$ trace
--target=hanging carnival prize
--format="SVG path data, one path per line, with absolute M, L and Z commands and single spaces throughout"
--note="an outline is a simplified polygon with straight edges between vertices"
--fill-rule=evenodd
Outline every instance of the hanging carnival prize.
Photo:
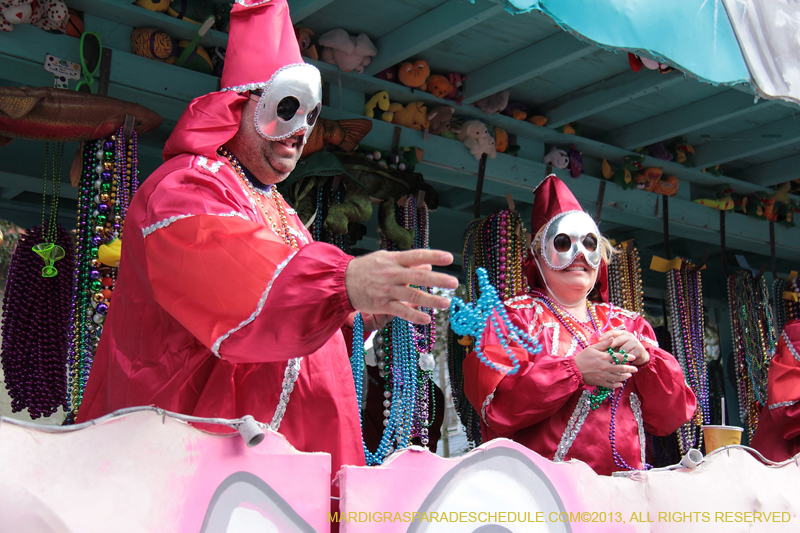
M 112 295 L 120 259 L 124 222 L 130 202 L 138 187 L 137 133 L 133 130 L 127 138 L 122 127 L 110 138 L 85 143 L 78 202 L 77 248 L 75 266 L 76 293 L 72 311 L 73 321 L 68 362 L 69 408 L 73 416 L 80 406 Z
M 41 225 L 29 230 L 21 237 L 10 262 L 3 304 L 2 345 L 2 362 L 6 385 L 11 401 L 12 413 L 27 409 L 32 419 L 52 415 L 61 407 L 67 408 L 67 384 L 66 373 L 69 321 L 69 305 L 72 287 L 73 249 L 71 238 L 57 223 L 58 198 L 64 149 L 61 142 L 52 147 L 49 142 L 46 148 L 42 221 Z M 52 182 L 52 198 L 47 215 L 48 182 Z
M 362 439 L 367 465 L 379 465 L 397 449 L 406 448 L 415 437 L 426 447 L 429 442 L 429 429 L 433 421 L 435 411 L 433 373 L 435 362 L 432 353 L 436 332 L 432 309 L 420 308 L 432 316 L 429 325 L 419 325 L 397 318 L 375 334 L 376 353 L 380 376 L 384 381 L 383 386 L 384 428 L 377 450 L 371 453 Z M 413 236 L 413 249 L 429 249 L 428 210 L 423 201 L 418 207 L 416 198 L 408 195 L 404 205 L 397 209 L 395 214 L 398 224 Z M 354 321 L 353 351 L 351 362 L 359 409 L 363 428 L 362 398 L 363 390 L 363 377 L 365 366 L 363 344 L 363 319 L 359 312 Z M 391 251 L 399 249 L 395 243 L 383 236 L 383 248 Z
M 612 304 L 627 310 L 642 314 L 644 310 L 640 260 L 637 248 L 633 246 L 633 241 L 626 241 L 615 246 L 619 252 L 608 266 L 609 288 L 609 299 Z
M 746 425 L 749 440 L 758 426 L 759 406 L 767 406 L 767 381 L 769 365 L 777 347 L 777 340 L 774 332 L 772 312 L 768 300 L 768 290 L 766 282 L 762 275 L 757 279 L 746 269 L 728 277 L 728 290 L 737 382 L 737 391 L 739 402 L 741 419 Z
M 473 220 L 465 230 L 462 242 L 463 273 L 466 281 L 462 300 L 474 302 L 478 299 L 479 288 L 478 269 L 483 268 L 486 272 L 489 284 L 497 288 L 498 296 L 503 301 L 527 290 L 527 282 L 522 271 L 522 255 L 525 248 L 524 241 L 524 232 L 521 215 L 509 205 L 509 209 L 504 209 L 485 218 Z M 479 445 L 482 441 L 479 415 L 464 395 L 463 361 L 472 350 L 473 340 L 469 335 L 460 336 L 455 334 L 451 325 L 447 333 L 448 368 L 454 405 L 471 445 Z

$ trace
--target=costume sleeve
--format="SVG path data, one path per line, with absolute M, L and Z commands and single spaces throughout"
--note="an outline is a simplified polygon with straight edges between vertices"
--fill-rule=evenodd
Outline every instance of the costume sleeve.
M 352 308 L 345 290 L 345 271 L 352 257 L 325 243 L 312 243 L 296 251 L 261 223 L 250 219 L 255 216 L 207 185 L 192 190 L 191 186 L 183 187 L 201 198 L 194 198 L 197 214 L 172 215 L 144 229 L 144 248 L 148 273 L 155 300 L 199 341 L 218 356 L 234 363 L 250 363 L 284 360 L 313 353 L 341 327 Z M 166 205 L 155 197 L 152 211 L 157 218 Z M 166 197 L 173 203 L 178 195 L 174 192 Z
M 800 436 L 800 321 L 796 320 L 789 322 L 785 325 L 778 342 L 776 355 L 771 362 L 768 375 L 768 407 L 772 418 L 780 435 L 787 440 Z
M 639 371 L 632 376 L 642 401 L 642 412 L 645 428 L 652 434 L 659 436 L 666 436 L 691 419 L 695 412 L 697 405 L 695 395 L 686 383 L 682 369 L 674 356 L 657 346 L 653 329 L 647 321 L 638 316 L 632 324 L 633 332 L 650 355 L 649 363 L 639 367 Z
M 541 352 L 529 357 L 527 351 L 511 341 L 509 347 L 520 360 L 520 367 L 516 374 L 510 375 L 504 372 L 511 368 L 511 361 L 505 353 L 493 329 L 490 325 L 483 336 L 484 354 L 491 361 L 502 366 L 502 372 L 491 369 L 480 361 L 474 352 L 468 355 L 464 363 L 464 386 L 466 394 L 487 425 L 500 436 L 508 436 L 525 427 L 532 425 L 550 417 L 562 407 L 575 391 L 584 386 L 582 376 L 572 357 L 550 354 L 551 337 L 545 333 L 540 334 Z M 528 331 L 528 323 L 532 317 L 530 312 L 517 313 L 514 309 L 508 309 L 509 318 L 513 324 L 524 331 Z M 543 332 L 550 332 L 550 328 L 544 328 Z M 505 327 L 500 325 L 505 334 Z

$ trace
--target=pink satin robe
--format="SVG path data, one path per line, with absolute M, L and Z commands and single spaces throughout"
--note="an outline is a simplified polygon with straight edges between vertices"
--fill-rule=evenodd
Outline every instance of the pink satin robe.
M 345 270 L 352 257 L 325 243 L 311 243 L 311 237 L 287 203 L 283 207 L 301 249 L 292 249 L 276 234 L 226 159 L 180 154 L 168 161 L 143 183 L 129 209 L 125 225 L 119 276 L 77 421 L 86 421 L 127 406 L 154 405 L 172 411 L 203 417 L 237 418 L 250 414 L 261 422 L 270 423 L 277 408 L 288 359 L 303 356 L 300 371 L 279 430 L 299 451 L 331 453 L 333 475 L 343 464 L 365 465 L 359 417 L 347 349 L 340 329 L 353 309 L 345 291 Z M 280 228 L 280 218 L 271 201 L 261 199 Z
M 548 459 L 553 460 L 568 423 L 584 390 L 594 388 L 585 384 L 573 357 L 581 348 L 571 333 L 539 299 L 526 295 L 505 301 L 511 323 L 539 340 L 542 350 L 532 357 L 512 341 L 509 346 L 521 362 L 517 374 L 509 375 L 493 370 L 483 364 L 474 353 L 467 356 L 463 368 L 465 393 L 482 418 L 482 434 L 484 442 L 499 437 L 507 437 L 528 447 Z M 610 328 L 623 328 L 637 336 L 651 357 L 625 385 L 616 413 L 616 443 L 618 452 L 628 465 L 639 470 L 643 466 L 639 427 L 631 405 L 631 393 L 635 393 L 641 402 L 642 428 L 655 435 L 668 435 L 691 418 L 696 408 L 696 397 L 686 384 L 678 360 L 658 346 L 651 326 L 637 314 L 606 304 L 595 304 L 600 331 Z M 585 462 L 600 474 L 606 475 L 621 469 L 614 462 L 609 436 L 611 401 L 609 397 L 596 411 L 590 411 L 564 459 L 578 459 Z M 510 370 L 511 364 L 492 328 L 488 326 L 482 342 L 485 353 L 491 360 Z M 591 344 L 595 340 L 591 324 L 582 325 L 574 321 Z
M 779 340 L 776 354 L 770 364 L 768 375 L 768 403 L 760 413 L 758 426 L 752 439 L 751 446 L 759 451 L 768 459 L 778 462 L 791 458 L 800 453 L 800 320 L 794 320 L 786 324 Z

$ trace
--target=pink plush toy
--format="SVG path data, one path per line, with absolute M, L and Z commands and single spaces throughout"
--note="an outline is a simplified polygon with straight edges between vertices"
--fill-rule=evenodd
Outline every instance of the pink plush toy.
M 366 34 L 362 33 L 356 37 L 348 34 L 346 30 L 339 28 L 324 33 L 319 37 L 318 42 L 322 48 L 320 57 L 324 62 L 335 65 L 345 72 L 354 72 L 363 73 L 366 66 L 370 64 L 371 58 L 377 55 L 377 49 Z
M 30 24 L 46 30 L 54 30 L 65 32 L 69 16 L 67 7 L 62 0 L 0 0 L 0 12 L 3 16 L 0 20 L 0 31 L 12 31 L 15 24 Z

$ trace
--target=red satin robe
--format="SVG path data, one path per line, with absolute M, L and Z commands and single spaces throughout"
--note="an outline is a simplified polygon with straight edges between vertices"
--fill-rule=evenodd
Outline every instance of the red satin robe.
M 542 351 L 531 357 L 513 341 L 508 344 L 520 361 L 519 371 L 513 375 L 505 374 L 511 367 L 511 360 L 504 352 L 492 327 L 488 326 L 482 342 L 486 356 L 504 367 L 503 371 L 493 370 L 482 363 L 474 353 L 466 357 L 463 367 L 465 393 L 482 418 L 482 434 L 484 442 L 499 437 L 507 437 L 553 460 L 583 391 L 595 388 L 585 384 L 573 357 L 582 349 L 571 333 L 543 303 L 541 299 L 526 295 L 506 300 L 506 310 L 513 325 L 528 333 L 540 343 Z M 625 384 L 616 414 L 616 444 L 618 452 L 627 464 L 636 469 L 643 468 L 642 429 L 656 435 L 668 435 L 691 418 L 696 408 L 696 398 L 686 383 L 678 361 L 658 346 L 651 326 L 637 314 L 606 304 L 595 304 L 600 332 L 610 328 L 624 329 L 636 335 L 650 355 L 650 360 Z M 622 469 L 615 464 L 609 437 L 611 402 L 610 397 L 595 411 L 589 412 L 563 460 L 577 459 L 585 462 L 599 474 L 607 475 Z M 574 325 L 592 344 L 596 339 L 591 325 L 573 321 Z M 631 392 L 640 400 L 639 412 L 644 425 L 640 428 L 633 410 Z
M 751 446 L 759 451 L 768 459 L 778 462 L 791 458 L 800 453 L 800 320 L 787 322 L 780 337 L 776 353 L 770 364 L 768 375 L 768 405 L 764 407 L 760 413 L 758 427 L 752 439 Z
M 279 430 L 299 451 L 331 453 L 333 475 L 343 464 L 365 465 L 355 390 L 346 347 L 340 328 L 353 310 L 345 290 L 345 270 L 352 257 L 327 244 L 314 242 L 290 206 L 282 204 L 300 249 L 290 248 L 274 230 L 227 160 L 182 154 L 171 158 L 141 185 L 127 214 L 118 280 L 77 421 L 89 420 L 127 406 L 154 405 L 171 411 L 203 417 L 239 418 L 250 413 L 260 422 L 270 423 L 278 405 L 288 359 L 303 356 L 299 374 Z M 274 222 L 280 227 L 279 214 L 271 202 L 261 197 Z

